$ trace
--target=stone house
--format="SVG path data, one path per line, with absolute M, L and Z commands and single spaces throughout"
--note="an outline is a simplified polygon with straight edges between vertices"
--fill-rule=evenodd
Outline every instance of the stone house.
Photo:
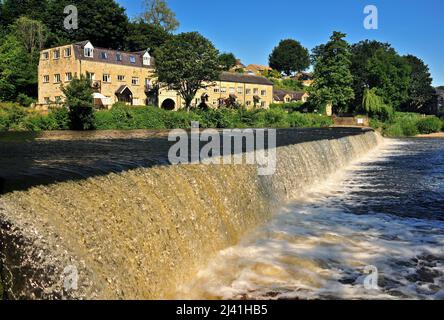
M 275 89 L 274 92 L 273 99 L 273 103 L 278 104 L 289 103 L 301 101 L 305 103 L 306 102 L 308 101 L 309 95 L 308 93 L 304 92 L 296 92 L 287 90 Z

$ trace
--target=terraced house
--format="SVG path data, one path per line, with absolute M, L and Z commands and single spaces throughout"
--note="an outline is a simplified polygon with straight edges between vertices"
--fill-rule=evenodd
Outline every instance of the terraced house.
M 42 106 L 63 102 L 64 98 L 61 86 L 67 86 L 74 77 L 86 76 L 91 79 L 94 90 L 94 101 L 96 106 L 108 108 L 118 101 L 131 105 L 151 105 L 158 103 L 159 107 L 170 110 L 177 110 L 184 107 L 184 103 L 177 92 L 164 87 L 159 91 L 158 95 L 153 94 L 153 85 L 156 81 L 155 77 L 154 58 L 150 56 L 149 50 L 138 52 L 126 52 L 94 47 L 90 41 L 86 41 L 44 50 L 41 52 L 38 72 L 39 76 L 38 104 Z M 264 77 L 225 72 L 227 73 L 222 73 L 218 81 L 208 84 L 207 88 L 198 92 L 193 104 L 198 105 L 204 102 L 208 107 L 215 108 L 228 103 L 235 103 L 249 107 L 255 107 L 268 108 L 273 98 L 273 83 Z

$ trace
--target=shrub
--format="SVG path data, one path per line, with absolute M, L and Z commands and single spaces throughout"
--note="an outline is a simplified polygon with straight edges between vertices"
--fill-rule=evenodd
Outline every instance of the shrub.
M 57 130 L 68 130 L 70 127 L 70 121 L 69 112 L 67 108 L 63 107 L 59 108 L 50 110 L 50 112 L 48 116 L 50 118 L 55 122 L 57 126 Z
M 419 120 L 417 123 L 417 128 L 420 134 L 426 134 L 435 133 L 441 131 L 442 127 L 442 123 L 441 120 L 436 117 L 430 117 Z
M 25 94 L 22 93 L 18 95 L 16 101 L 17 99 L 17 103 L 24 107 L 30 107 L 31 105 L 31 104 L 35 103 L 35 99 L 30 97 Z
M 91 85 L 91 81 L 82 75 L 80 79 L 77 78 L 73 79 L 67 87 L 61 87 L 66 99 L 65 103 L 69 110 L 70 128 L 74 130 L 90 130 L 94 129 L 95 123 L 94 111 L 93 107 L 92 98 L 93 91 Z

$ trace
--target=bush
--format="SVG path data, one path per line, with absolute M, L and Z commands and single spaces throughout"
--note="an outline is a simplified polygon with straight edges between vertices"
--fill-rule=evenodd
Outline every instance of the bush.
M 435 133 L 441 131 L 442 127 L 442 124 L 441 120 L 436 117 L 427 117 L 429 118 L 422 119 L 417 122 L 417 128 L 420 134 L 428 134 Z
M 16 101 L 17 99 L 17 103 L 24 107 L 30 107 L 31 105 L 31 104 L 35 103 L 35 99 L 30 97 L 25 94 L 22 93 L 18 95 Z

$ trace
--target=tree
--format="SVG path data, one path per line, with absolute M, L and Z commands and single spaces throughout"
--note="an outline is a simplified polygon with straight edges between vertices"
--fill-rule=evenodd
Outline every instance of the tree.
M 310 65 L 310 59 L 308 50 L 302 46 L 299 42 L 295 40 L 288 39 L 286 40 L 282 40 L 277 47 L 274 48 L 269 58 L 269 63 L 270 67 L 284 73 L 288 76 L 296 72 L 300 72 L 306 70 Z
M 70 128 L 73 130 L 90 130 L 94 129 L 94 113 L 92 101 L 93 90 L 91 85 L 91 81 L 83 75 L 79 78 L 73 79 L 67 87 L 62 87 L 62 91 L 66 97 L 65 104 L 69 108 Z
M 367 113 L 370 117 L 378 117 L 380 120 L 385 121 L 389 120 L 393 114 L 393 110 L 391 106 L 386 105 L 381 97 L 376 94 L 376 88 L 371 89 L 365 89 L 363 96 L 362 107 L 363 111 Z
M 163 28 L 167 32 L 175 31 L 179 27 L 179 23 L 174 12 L 169 8 L 165 0 L 145 0 L 144 2 L 146 10 L 143 15 L 144 21 L 157 27 Z
M 237 64 L 237 60 L 233 53 L 221 53 L 218 58 L 219 63 L 223 71 L 228 71 L 233 68 Z
M 48 30 L 46 26 L 41 22 L 37 20 L 33 20 L 23 16 L 16 20 L 12 28 L 12 32 L 16 37 L 23 45 L 27 52 L 30 56 L 31 63 L 36 63 L 38 59 L 39 52 L 43 49 L 45 44 L 48 37 Z
M 354 93 L 352 87 L 353 78 L 350 70 L 351 60 L 350 46 L 344 39 L 346 35 L 339 32 L 334 32 L 327 44 L 317 48 L 315 59 L 316 63 L 314 67 L 314 84 L 309 88 L 310 96 L 310 103 L 323 111 L 328 104 L 331 104 L 334 112 L 345 112 L 350 102 L 354 97 Z
M 358 108 L 362 102 L 363 98 L 364 91 L 370 87 L 371 80 L 368 73 L 367 64 L 370 59 L 375 55 L 376 51 L 380 49 L 385 50 L 390 50 L 391 48 L 390 44 L 376 41 L 364 40 L 351 46 L 351 51 L 352 55 L 351 60 L 352 61 L 351 70 L 353 77 L 353 88 L 355 95 L 355 99 L 353 105 L 354 107 Z
M 411 71 L 410 76 L 410 86 L 408 90 L 408 99 L 405 105 L 405 109 L 409 111 L 417 112 L 423 110 L 426 105 L 429 104 L 434 97 L 435 91 L 432 85 L 432 79 L 431 75 L 429 71 L 429 67 L 420 59 L 412 55 L 408 55 L 404 57 L 404 58 L 410 66 Z
M 0 100 L 5 101 L 15 101 L 20 93 L 22 93 L 35 98 L 37 94 L 37 65 L 34 63 L 30 63 L 30 56 L 23 44 L 12 32 L 0 41 Z
M 174 36 L 158 49 L 156 50 L 154 55 L 156 59 L 156 70 L 159 82 L 166 84 L 178 92 L 184 100 L 187 110 L 189 110 L 192 102 L 199 89 L 205 88 L 213 82 L 217 80 L 220 74 L 218 59 L 218 51 L 211 42 L 195 31 L 190 33 L 184 33 Z
M 25 16 L 31 19 L 35 20 L 44 21 L 46 16 L 48 5 L 48 0 L 3 0 L 0 9 L 0 25 L 4 26 L 8 26 L 12 24 L 21 16 Z
M 368 88 L 376 88 L 377 95 L 383 98 L 385 103 L 399 110 L 401 105 L 408 100 L 408 90 L 411 82 L 410 78 L 411 70 L 409 65 L 404 58 L 398 55 L 393 48 L 385 49 L 384 47 L 376 50 L 373 56 L 366 62 L 365 72 L 368 84 Z
M 51 45 L 58 45 L 78 41 L 90 40 L 94 46 L 117 49 L 123 49 L 125 45 L 125 39 L 128 34 L 128 17 L 126 16 L 125 9 L 118 4 L 113 0 L 48 0 L 49 4 L 45 21 L 48 27 L 53 33 Z M 64 26 L 64 19 L 67 15 L 64 12 L 64 8 L 69 5 L 73 5 L 77 7 L 78 11 L 78 29 L 74 30 L 67 30 Z
M 126 50 L 133 52 L 145 50 L 148 48 L 153 51 L 165 43 L 171 35 L 162 28 L 147 23 L 142 20 L 137 20 L 132 22 L 128 26 L 128 33 L 125 40 L 125 44 Z

